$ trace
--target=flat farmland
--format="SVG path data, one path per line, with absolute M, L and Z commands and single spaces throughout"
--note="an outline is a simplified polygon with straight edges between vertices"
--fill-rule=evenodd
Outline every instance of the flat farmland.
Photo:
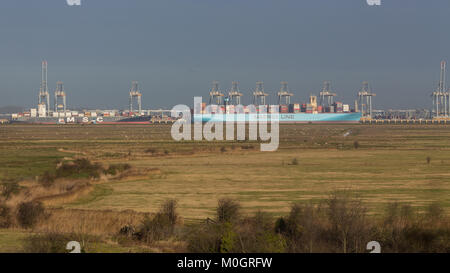
M 285 215 L 293 202 L 319 202 L 336 190 L 350 190 L 363 199 L 373 214 L 379 214 L 388 202 L 402 202 L 421 208 L 433 202 L 438 202 L 450 213 L 450 126 L 429 125 L 280 125 L 280 148 L 274 152 L 261 152 L 258 142 L 219 141 L 215 142 L 173 141 L 170 135 L 171 125 L 149 125 L 145 126 L 125 125 L 88 125 L 84 126 L 64 125 L 45 126 L 41 125 L 9 125 L 0 127 L 0 178 L 5 181 L 31 179 L 53 168 L 62 159 L 84 157 L 102 164 L 127 163 L 137 170 L 150 170 L 145 176 L 124 178 L 120 180 L 104 182 L 94 182 L 92 192 L 57 207 L 71 209 L 155 212 L 164 199 L 175 198 L 179 203 L 179 214 L 187 221 L 212 217 L 219 198 L 228 197 L 238 200 L 247 214 L 260 210 L 276 215 Z

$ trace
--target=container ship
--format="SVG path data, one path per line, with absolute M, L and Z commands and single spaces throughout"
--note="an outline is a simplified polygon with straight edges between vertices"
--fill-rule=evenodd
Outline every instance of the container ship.
M 96 117 L 57 117 L 59 118 L 51 117 L 21 117 L 10 120 L 12 124 L 22 123 L 23 124 L 45 124 L 49 125 L 54 124 L 148 124 L 153 122 L 152 116 L 126 117 L 107 117 L 100 116 Z
M 210 121 L 219 122 L 254 122 L 264 118 L 269 121 L 273 118 L 277 118 L 280 123 L 360 123 L 363 114 L 350 109 L 349 105 L 339 102 L 333 103 L 328 106 L 317 106 L 317 96 L 310 96 L 309 103 L 300 104 L 272 105 L 263 105 L 257 106 L 251 111 L 248 107 L 244 106 L 237 111 L 235 105 L 224 105 L 226 106 L 211 105 L 207 107 L 203 102 L 200 111 L 196 113 L 193 110 L 194 121 L 199 121 L 206 122 Z M 277 109 L 279 114 L 275 116 L 271 113 L 271 109 Z
M 284 114 L 280 113 L 276 118 L 278 119 L 279 123 L 359 123 L 361 119 L 361 113 L 290 113 Z M 211 121 L 216 122 L 255 122 L 263 118 L 269 121 L 275 117 L 270 113 L 268 114 L 225 114 L 221 115 L 213 114 L 208 114 L 194 115 L 194 120 L 197 121 L 207 122 Z
M 38 114 L 36 110 L 33 109 L 29 112 L 20 113 L 11 115 L 10 123 L 15 124 L 45 124 L 49 125 L 54 124 L 130 124 L 173 123 L 176 119 L 170 117 L 170 111 L 159 110 L 158 114 L 147 112 L 138 113 L 101 111 L 88 111 L 80 112 L 76 111 L 56 112 L 51 112 L 49 116 L 45 111 L 40 111 Z

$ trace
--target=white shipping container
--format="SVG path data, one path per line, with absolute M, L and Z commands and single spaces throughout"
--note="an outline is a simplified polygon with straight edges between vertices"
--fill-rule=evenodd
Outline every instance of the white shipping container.
M 39 104 L 38 107 L 38 113 L 39 117 L 46 117 L 46 105 L 44 104 Z
M 37 109 L 32 108 L 34 109 L 30 109 L 30 113 L 31 117 L 37 117 Z
M 97 113 L 95 112 L 91 112 L 91 116 L 93 117 L 97 117 Z
M 343 112 L 350 112 L 350 108 L 348 104 L 344 104 L 343 107 Z

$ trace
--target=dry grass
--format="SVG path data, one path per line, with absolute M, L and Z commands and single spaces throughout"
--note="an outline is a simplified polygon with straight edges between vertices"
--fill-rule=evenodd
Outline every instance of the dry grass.
M 100 236 L 117 235 L 119 230 L 126 225 L 138 225 L 144 218 L 148 214 L 131 211 L 112 211 L 90 210 L 66 209 L 49 209 L 50 218 L 37 224 L 36 228 L 33 230 L 36 232 L 48 232 L 68 234 L 72 233 L 77 234 L 99 235 Z
M 292 202 L 314 199 L 323 199 L 333 190 L 346 189 L 355 191 L 368 202 L 372 210 L 381 210 L 386 202 L 397 201 L 410 202 L 417 206 L 424 206 L 428 203 L 436 201 L 449 205 L 450 186 L 448 172 L 449 164 L 438 165 L 429 167 L 420 160 L 427 153 L 420 151 L 371 150 L 363 149 L 343 151 L 332 149 L 313 150 L 309 149 L 283 149 L 275 153 L 237 152 L 222 155 L 212 154 L 208 155 L 198 154 L 187 156 L 173 156 L 169 158 L 143 158 L 134 160 L 133 165 L 137 168 L 152 166 L 162 169 L 161 174 L 152 175 L 148 178 L 125 182 L 119 181 L 105 184 L 109 190 L 98 198 L 66 205 L 71 208 L 98 209 L 131 209 L 143 212 L 154 212 L 162 201 L 167 198 L 177 198 L 180 203 L 180 214 L 187 219 L 204 218 L 212 215 L 217 201 L 220 197 L 231 197 L 240 201 L 248 214 L 260 209 L 276 214 L 287 212 Z M 434 156 L 450 163 L 449 153 L 445 151 L 436 151 Z M 295 157 L 299 158 L 299 165 L 282 165 L 282 160 L 289 160 Z

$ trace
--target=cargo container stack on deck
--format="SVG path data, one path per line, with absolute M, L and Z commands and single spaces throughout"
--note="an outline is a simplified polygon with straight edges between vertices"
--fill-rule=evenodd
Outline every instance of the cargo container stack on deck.
M 251 113 L 249 107 L 243 106 L 244 110 L 244 114 L 234 113 L 230 111 L 225 112 L 228 115 L 221 115 L 220 113 L 213 111 L 204 111 L 200 114 L 194 115 L 194 120 L 206 122 L 211 121 L 237 121 L 246 122 L 258 120 L 258 115 L 268 113 L 267 117 L 269 120 L 273 113 L 270 113 L 270 109 L 278 109 L 279 118 L 278 118 L 281 123 L 359 123 L 362 115 L 355 109 L 350 109 L 350 105 L 342 102 L 333 102 L 330 98 L 330 104 L 325 106 L 323 105 L 318 105 L 317 96 L 311 95 L 307 103 L 297 103 L 281 104 L 283 102 L 290 102 L 290 98 L 293 97 L 293 93 L 288 93 L 286 82 L 282 82 L 284 88 L 282 87 L 283 92 L 278 92 L 278 100 L 280 104 L 276 105 L 260 105 L 255 107 L 256 109 L 256 115 L 250 115 L 255 113 Z M 282 100 L 280 94 L 282 95 L 289 94 L 289 100 Z M 336 94 L 327 91 L 327 96 L 336 96 Z

